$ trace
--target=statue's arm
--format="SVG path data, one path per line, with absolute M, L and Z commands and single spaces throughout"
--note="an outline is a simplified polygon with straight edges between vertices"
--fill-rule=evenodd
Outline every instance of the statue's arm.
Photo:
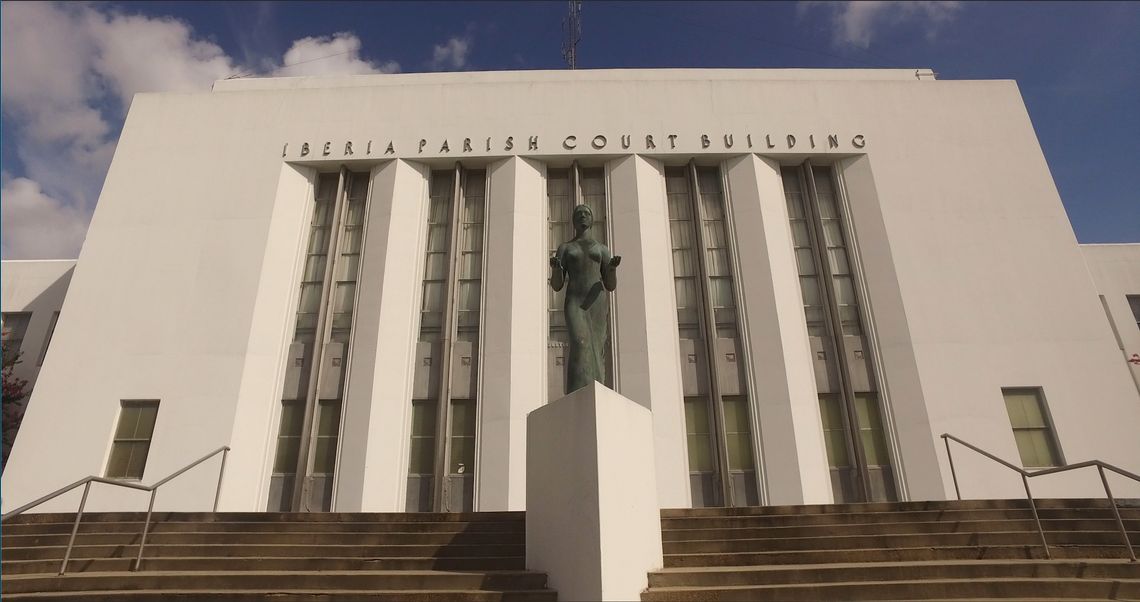
M 616 275 L 616 269 L 621 260 L 621 256 L 615 256 L 611 257 L 610 251 L 605 248 L 601 263 L 601 277 L 602 283 L 605 289 L 612 292 L 616 289 L 617 280 Z
M 554 291 L 559 291 L 563 288 L 565 281 L 565 271 L 561 260 L 563 256 L 563 247 L 560 246 L 555 256 L 550 257 L 549 262 L 551 269 L 551 274 L 549 280 L 550 285 Z

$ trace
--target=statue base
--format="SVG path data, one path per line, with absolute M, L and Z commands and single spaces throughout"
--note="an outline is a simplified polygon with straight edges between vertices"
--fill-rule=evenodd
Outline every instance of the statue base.
M 647 583 L 647 573 L 663 567 L 660 512 L 656 496 L 652 418 L 651 411 L 596 382 L 530 413 L 527 419 L 526 515 L 526 568 L 548 573 L 550 587 L 557 590 L 562 600 L 638 600 Z

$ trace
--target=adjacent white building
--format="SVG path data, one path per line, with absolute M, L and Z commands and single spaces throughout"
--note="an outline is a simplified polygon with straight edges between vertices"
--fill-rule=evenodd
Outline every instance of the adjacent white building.
M 1140 365 L 1128 363 L 1140 350 L 1140 245 L 1078 246 L 1014 81 L 940 81 L 921 70 L 641 70 L 419 74 L 221 81 L 208 93 L 135 96 L 78 263 L 44 264 L 44 290 L 68 289 L 3 485 L 5 511 L 89 474 L 155 481 L 221 444 L 232 446 L 221 490 L 221 510 L 443 511 L 525 509 L 525 416 L 563 393 L 566 330 L 560 299 L 547 285 L 551 251 L 571 236 L 570 210 L 583 202 L 595 210 L 594 236 L 623 258 L 612 303 L 608 386 L 652 411 L 657 498 L 661 507 L 942 499 L 955 495 L 941 433 L 949 433 L 1030 468 L 1097 459 L 1140 471 Z M 954 457 L 963 497 L 1021 497 L 1021 481 L 1009 470 L 959 448 Z M 162 489 L 156 507 L 200 511 L 212 501 L 217 472 L 201 466 Z M 31 308 L 20 263 L 4 262 L 4 313 L 33 311 L 26 339 L 44 340 L 49 314 Z M 1041 496 L 1099 496 L 1100 478 L 1092 472 L 1036 479 L 1032 487 Z M 88 504 L 95 509 L 142 508 L 146 495 L 95 489 Z M 1112 481 L 1117 496 L 1140 497 L 1140 485 Z M 77 492 L 40 509 L 74 510 Z

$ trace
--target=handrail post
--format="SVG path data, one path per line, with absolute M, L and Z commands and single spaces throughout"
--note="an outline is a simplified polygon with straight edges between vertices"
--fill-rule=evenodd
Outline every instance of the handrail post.
M 1051 559 L 1051 555 L 1049 547 L 1047 543 L 1045 533 L 1029 486 L 1028 479 L 1025 473 L 1021 473 L 1023 483 L 1031 509 L 1034 520 L 1038 529 L 1042 544 L 1044 548 L 1046 559 Z
M 142 533 L 135 562 L 132 571 L 138 571 L 140 568 L 145 544 L 149 529 L 149 525 L 151 518 L 158 487 L 151 491 L 150 499 Z
M 85 484 L 84 490 L 77 512 L 70 538 L 59 571 L 59 575 L 64 575 L 65 571 L 76 537 L 80 522 L 85 506 L 91 486 L 91 480 Z
M 954 486 L 957 498 L 959 501 L 962 499 L 956 474 L 955 467 L 953 462 L 949 439 L 946 434 L 942 435 L 946 449 Z
M 229 448 L 228 446 L 223 449 L 219 472 L 218 480 L 213 507 L 213 512 L 217 512 L 220 495 L 220 491 L 222 486 L 222 482 Z
M 1116 522 L 1122 536 L 1132 562 L 1136 562 L 1137 558 L 1130 541 L 1127 531 L 1125 527 L 1111 491 L 1102 465 L 1098 464 L 1097 468 L 1104 487 L 1107 498 L 1113 511 Z

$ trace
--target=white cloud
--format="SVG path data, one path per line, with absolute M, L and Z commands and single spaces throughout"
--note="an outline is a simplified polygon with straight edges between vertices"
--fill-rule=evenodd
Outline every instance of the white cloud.
M 46 258 L 51 257 L 72 258 L 77 257 L 88 226 L 89 216 L 70 205 L 44 194 L 38 183 L 30 179 L 22 177 L 13 178 L 4 172 L 1 194 L 3 201 L 0 205 L 0 237 L 3 255 L 15 254 L 20 257 Z
M 832 10 L 834 32 L 837 44 L 868 48 L 876 36 L 884 29 L 904 25 L 915 25 L 928 37 L 933 37 L 940 26 L 955 19 L 963 4 L 957 1 L 896 1 L 867 0 L 844 2 L 801 2 L 801 9 L 818 6 Z
M 208 90 L 212 82 L 235 72 L 237 68 L 218 45 L 193 39 L 189 26 L 179 21 L 118 14 L 86 5 L 0 3 L 2 30 L 0 34 L 0 87 L 4 114 L 16 137 L 15 149 L 24 170 L 20 178 L 5 173 L 3 193 L 3 257 L 10 258 L 76 257 L 116 143 L 115 135 L 127 106 L 136 92 L 178 90 Z
M 283 57 L 283 66 L 274 69 L 274 75 L 289 76 L 310 76 L 315 75 L 393 73 L 400 71 L 400 65 L 394 61 L 388 61 L 377 64 L 364 60 L 360 56 L 361 41 L 353 34 L 346 32 L 339 32 L 330 37 L 307 37 L 294 41 Z
M 118 98 L 128 104 L 135 93 L 157 91 L 206 91 L 213 82 L 239 72 L 238 68 L 220 47 L 211 42 L 193 39 L 190 27 L 185 23 L 169 18 L 151 18 L 135 15 L 113 15 L 90 10 L 86 14 L 86 23 L 98 49 L 94 62 L 94 68 L 113 88 Z
M 2 254 L 5 259 L 76 258 L 117 142 L 116 136 L 134 94 L 141 92 L 208 91 L 214 81 L 239 73 L 242 67 L 218 45 L 198 37 L 188 24 L 173 18 L 133 15 L 99 5 L 15 2 L 0 2 L 0 95 L 6 130 L 22 168 L 18 173 L 4 173 L 0 207 L 3 213 Z M 394 72 L 400 68 L 394 61 L 374 63 L 360 58 L 361 41 L 352 33 L 339 33 L 331 37 L 297 39 L 281 59 L 283 65 L 308 61 L 294 67 L 270 67 L 274 74 L 295 75 Z
M 463 69 L 467 63 L 467 57 L 472 45 L 471 37 L 466 37 L 452 37 L 443 44 L 434 46 L 430 67 L 434 70 L 452 70 Z

